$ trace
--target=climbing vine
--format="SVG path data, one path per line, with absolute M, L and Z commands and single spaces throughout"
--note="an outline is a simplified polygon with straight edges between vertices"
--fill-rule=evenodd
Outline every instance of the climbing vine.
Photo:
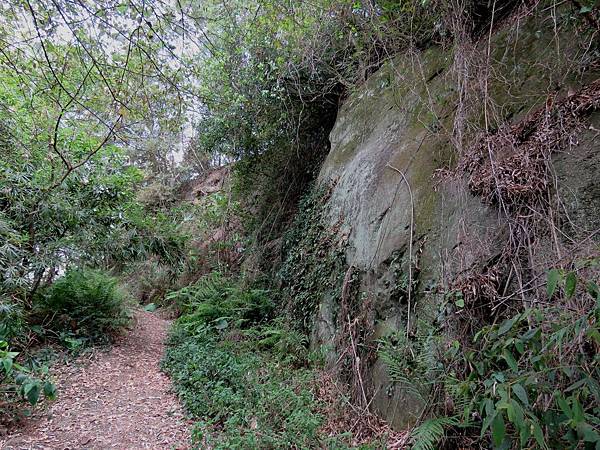
M 295 319 L 295 324 L 306 331 L 311 329 L 317 305 L 327 296 L 337 299 L 341 294 L 342 285 L 346 271 L 345 251 L 347 236 L 340 234 L 341 222 L 330 225 L 326 203 L 331 194 L 331 187 L 316 186 L 301 200 L 298 213 L 289 231 L 285 234 L 283 247 L 284 261 L 278 275 L 281 281 L 288 308 Z

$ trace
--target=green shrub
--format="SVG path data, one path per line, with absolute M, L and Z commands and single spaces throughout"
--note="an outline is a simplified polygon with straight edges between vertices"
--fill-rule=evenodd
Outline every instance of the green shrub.
M 56 396 L 56 388 L 51 382 L 45 379 L 47 374 L 47 367 L 36 371 L 18 364 L 16 360 L 20 353 L 12 351 L 8 343 L 4 340 L 0 339 L 0 424 L 8 422 L 15 416 L 20 409 L 20 403 L 25 400 L 32 406 L 36 405 L 42 397 L 52 401 Z
M 547 307 L 528 309 L 498 324 L 483 328 L 473 339 L 482 345 L 480 349 L 466 353 L 466 360 L 473 369 L 468 378 L 457 385 L 455 390 L 472 399 L 472 407 L 482 415 L 481 436 L 489 430 L 495 448 L 512 446 L 546 448 L 598 448 L 600 444 L 600 384 L 600 361 L 595 350 L 600 342 L 598 327 L 600 307 L 596 306 L 580 316 L 564 309 Z
M 11 341 L 14 345 L 14 340 L 23 334 L 24 328 L 23 312 L 19 306 L 7 301 L 0 300 L 0 340 Z
M 230 280 L 223 278 L 220 274 L 215 272 L 193 284 L 167 295 L 166 299 L 175 302 L 179 309 L 186 314 L 179 320 L 189 327 L 207 325 L 213 326 L 217 329 L 224 330 L 233 326 L 243 328 L 266 321 L 272 316 L 274 305 L 269 296 L 268 291 L 257 289 L 242 289 Z
M 430 405 L 423 419 L 412 432 L 411 437 L 415 449 L 454 448 L 449 438 L 446 447 L 440 446 L 447 435 L 457 438 L 464 437 L 482 448 L 511 449 L 515 448 L 564 449 L 585 449 L 600 448 L 600 362 L 597 350 L 600 344 L 600 289 L 595 281 L 583 279 L 577 272 L 554 269 L 548 272 L 547 293 L 551 302 L 538 304 L 491 324 L 475 328 L 474 335 L 459 339 L 445 333 L 443 328 L 419 323 L 424 332 L 408 337 L 401 334 L 391 336 L 382 342 L 379 353 L 393 382 L 402 383 L 405 390 Z M 446 312 L 450 301 L 461 310 L 465 308 L 462 295 L 453 292 L 440 307 Z
M 256 340 L 256 344 L 259 349 L 269 351 L 283 363 L 292 367 L 299 367 L 307 365 L 309 357 L 308 352 L 308 339 L 306 335 L 292 328 L 283 319 L 276 319 L 274 323 L 248 330 L 246 336 L 250 337 Z
M 40 295 L 35 304 L 35 313 L 45 327 L 57 333 L 69 333 L 76 337 L 83 337 L 95 342 L 110 340 L 111 335 L 118 331 L 129 322 L 129 311 L 126 305 L 126 295 L 117 287 L 117 280 L 103 272 L 89 269 L 83 270 L 69 270 L 69 271 Z

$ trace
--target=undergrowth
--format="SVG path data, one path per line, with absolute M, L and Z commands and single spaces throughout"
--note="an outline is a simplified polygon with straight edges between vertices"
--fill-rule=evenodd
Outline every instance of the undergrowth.
M 17 360 L 19 353 L 12 350 L 9 346 L 8 342 L 0 339 L 0 425 L 4 426 L 18 419 L 22 415 L 27 415 L 31 413 L 30 407 L 34 407 L 43 399 L 52 400 L 56 399 L 56 386 L 48 379 L 48 368 L 44 366 L 38 366 L 34 364 L 20 364 Z M 28 408 L 22 408 L 24 403 L 28 404 Z
M 172 377 L 175 387 L 187 409 L 198 421 L 193 433 L 195 448 L 227 449 L 232 448 L 347 448 L 347 436 L 332 437 L 320 432 L 324 422 L 325 405 L 315 394 L 318 374 L 309 362 L 315 358 L 308 352 L 306 336 L 289 328 L 283 319 L 273 319 L 274 306 L 271 293 L 260 289 L 242 288 L 239 283 L 212 273 L 191 286 L 170 294 L 170 298 L 179 303 L 184 313 L 177 321 L 172 330 L 162 367 Z
M 444 319 L 436 325 L 419 324 L 421 331 L 408 342 L 393 336 L 384 339 L 381 344 L 380 353 L 394 382 L 403 384 L 414 395 L 426 403 L 425 417 L 412 432 L 413 448 L 422 449 L 446 448 L 490 446 L 499 449 L 522 448 L 597 448 L 600 443 L 600 362 L 598 358 L 600 306 L 600 290 L 594 280 L 584 280 L 574 272 L 551 269 L 548 273 L 547 296 L 556 303 L 534 305 L 497 323 L 484 326 L 471 338 L 454 337 L 443 328 Z M 447 296 L 453 316 L 466 306 L 460 295 Z
M 114 334 L 121 330 L 130 321 L 130 314 L 127 304 L 128 299 L 118 286 L 117 279 L 101 271 L 87 269 L 70 270 L 45 290 L 41 291 L 34 305 L 34 313 L 41 327 L 47 332 L 53 333 L 64 340 L 65 336 L 73 338 L 84 338 L 92 342 L 109 342 Z

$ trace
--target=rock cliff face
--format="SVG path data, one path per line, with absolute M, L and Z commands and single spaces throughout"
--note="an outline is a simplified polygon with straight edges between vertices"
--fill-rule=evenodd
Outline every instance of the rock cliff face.
M 517 124 L 532 112 L 548 106 L 595 80 L 599 74 L 586 66 L 585 43 L 573 38 L 574 30 L 555 35 L 556 24 L 549 19 L 516 16 L 478 45 L 446 51 L 438 49 L 402 55 L 380 69 L 364 86 L 349 97 L 341 109 L 330 137 L 332 149 L 321 169 L 319 183 L 333 186 L 327 205 L 331 225 L 342 223 L 340 232 L 349 235 L 346 256 L 348 267 L 353 267 L 358 279 L 358 295 L 372 326 L 365 345 L 373 349 L 380 338 L 396 331 L 413 331 L 420 320 L 434 321 L 445 292 L 455 279 L 467 271 L 482 270 L 501 252 L 510 230 L 507 218 L 493 202 L 487 202 L 472 193 L 464 175 L 454 170 L 461 156 L 478 138 L 478 129 L 494 133 L 504 124 Z M 590 110 L 573 137 L 553 150 L 550 179 L 560 196 L 561 240 L 568 249 L 572 235 L 586 238 L 588 248 L 599 236 L 592 233 L 600 227 L 600 115 Z M 399 429 L 420 416 L 423 404 L 403 386 L 391 380 L 381 359 L 374 353 L 360 361 L 365 387 L 375 409 Z M 313 345 L 336 343 L 342 330 L 339 299 L 327 298 L 320 303 L 313 331 Z M 540 266 L 531 268 L 530 275 L 546 270 L 542 256 L 554 250 L 550 237 L 541 234 L 529 251 Z M 570 20 L 558 14 L 557 20 Z M 455 176 L 443 175 L 450 170 Z

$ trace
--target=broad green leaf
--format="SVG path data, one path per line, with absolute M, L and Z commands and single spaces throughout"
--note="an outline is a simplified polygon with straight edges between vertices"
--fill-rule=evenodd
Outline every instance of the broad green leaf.
M 513 393 L 524 405 L 529 406 L 528 396 L 526 391 L 522 385 L 518 383 L 512 385 L 512 391 Z
M 503 335 L 511 329 L 514 325 L 521 317 L 522 316 L 518 315 L 514 317 L 506 320 L 501 324 L 498 330 L 498 336 L 502 336 Z
M 557 269 L 552 269 L 548 271 L 547 276 L 547 294 L 549 298 L 552 298 L 554 294 L 558 284 L 558 282 L 560 278 L 560 271 Z
M 481 430 L 480 437 L 484 437 L 485 433 L 495 419 L 498 414 L 497 411 L 494 410 L 491 414 L 487 414 L 483 422 Z M 488 400 L 490 399 L 485 399 Z
M 530 425 L 526 422 L 524 423 L 523 423 L 519 430 L 519 433 L 521 448 L 525 448 L 525 446 L 531 435 L 531 430 L 532 432 Z
M 522 408 L 520 404 L 515 399 L 511 399 L 511 405 L 514 412 L 514 419 L 513 423 L 514 423 L 516 428 L 519 429 L 524 425 L 524 413 Z
M 586 423 L 581 423 L 577 428 L 579 435 L 582 436 L 583 441 L 586 442 L 596 443 L 600 441 L 600 435 L 593 428 L 590 424 Z
M 566 277 L 565 284 L 565 293 L 567 298 L 571 298 L 574 294 L 576 290 L 577 280 L 576 274 L 573 272 L 569 272 Z
M 509 366 L 514 372 L 518 372 L 518 364 L 513 355 L 508 349 L 504 349 L 503 352 L 503 356 L 505 360 Z
M 13 366 L 13 360 L 10 358 L 4 358 L 2 361 L 3 366 L 6 374 L 10 374 L 12 370 Z
M 491 425 L 492 441 L 495 447 L 499 447 L 503 442 L 506 435 L 506 429 L 503 414 L 497 413 Z
M 566 400 L 562 395 L 558 395 L 557 398 L 557 402 L 560 408 L 565 415 L 568 419 L 572 419 L 573 418 L 573 414 Z
M 528 341 L 536 337 L 536 336 L 540 330 L 539 328 L 533 328 L 525 332 L 521 337 L 522 340 Z
M 544 437 L 543 432 L 537 420 L 532 418 L 531 421 L 531 431 L 538 444 L 540 448 L 546 449 L 547 447 Z
M 24 385 L 23 389 L 24 395 L 31 405 L 35 405 L 38 402 L 41 390 L 40 384 L 37 380 Z
M 44 385 L 44 396 L 48 399 L 53 401 L 56 397 L 56 388 L 54 384 L 50 382 L 46 381 Z
M 520 354 L 523 354 L 525 350 L 524 345 L 522 341 L 519 340 L 515 342 L 515 347 Z
M 572 397 L 572 409 L 573 415 L 572 420 L 577 424 L 581 423 L 585 421 L 585 417 L 583 408 L 577 397 L 573 396 Z
M 511 402 L 507 403 L 505 408 L 507 413 L 507 417 L 510 422 L 514 423 L 515 421 L 515 411 L 512 400 Z
M 18 373 L 15 378 L 15 382 L 17 385 L 21 385 L 27 380 L 27 376 L 25 374 L 21 373 Z

